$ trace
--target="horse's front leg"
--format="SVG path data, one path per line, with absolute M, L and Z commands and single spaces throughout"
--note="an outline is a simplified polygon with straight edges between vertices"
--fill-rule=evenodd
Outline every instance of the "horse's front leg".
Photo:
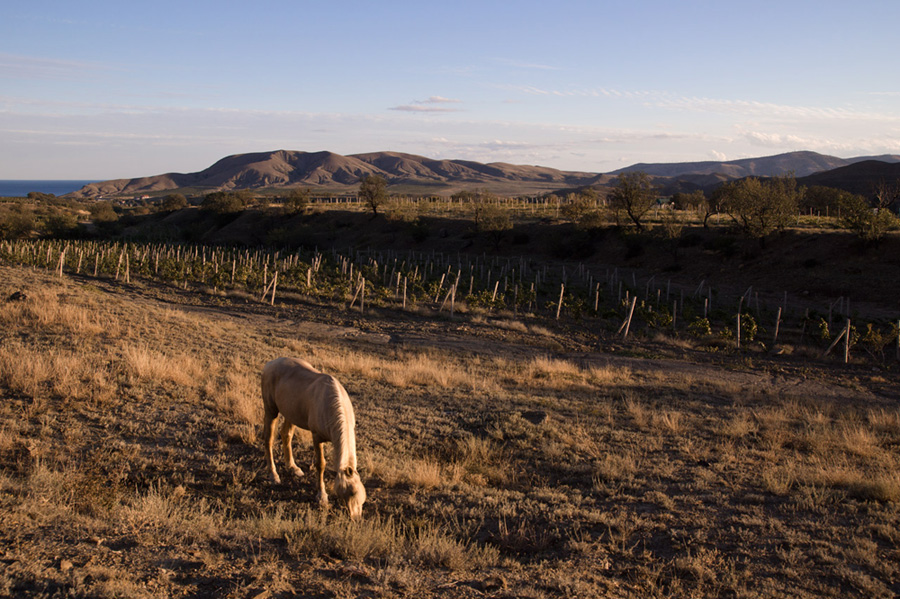
M 324 452 L 324 446 L 325 440 L 321 437 L 314 434 L 313 439 L 314 454 L 318 477 L 318 485 L 319 491 L 317 497 L 318 503 L 323 508 L 328 506 L 328 500 L 325 488 L 324 477 L 326 462 Z
M 300 477 L 304 475 L 304 471 L 296 465 L 293 454 L 292 441 L 295 427 L 286 420 L 282 424 L 281 433 L 282 445 L 285 462 L 287 467 L 295 476 Z

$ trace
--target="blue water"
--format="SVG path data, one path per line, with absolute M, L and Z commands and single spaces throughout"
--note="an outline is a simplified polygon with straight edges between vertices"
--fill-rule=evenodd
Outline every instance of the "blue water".
M 53 194 L 59 196 L 79 190 L 83 186 L 93 182 L 85 180 L 0 180 L 0 197 L 24 197 L 31 191 L 49 194 Z

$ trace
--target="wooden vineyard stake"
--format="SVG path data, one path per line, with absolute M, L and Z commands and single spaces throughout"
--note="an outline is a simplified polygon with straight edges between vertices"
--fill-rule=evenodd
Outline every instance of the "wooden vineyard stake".
M 851 323 L 850 319 L 847 319 L 843 330 L 822 355 L 823 358 L 829 354 L 838 344 L 842 339 L 845 341 L 844 356 L 845 363 L 849 362 L 849 355 L 850 331 Z
M 61 278 L 63 275 L 63 268 L 65 259 L 65 255 L 68 248 L 69 247 L 65 247 L 62 251 L 60 255 L 59 262 L 56 271 L 57 276 Z
M 275 296 L 277 284 L 278 276 L 278 271 L 276 270 L 274 274 L 272 282 L 271 299 L 271 305 L 273 305 L 274 307 Z
M 775 324 L 773 340 L 772 347 L 774 348 L 777 344 L 778 335 L 782 312 L 782 306 L 777 309 L 776 323 Z
M 434 301 L 436 304 L 439 299 L 439 296 L 445 279 L 446 273 L 444 273 L 441 278 L 440 283 L 437 290 Z
M 365 292 L 366 281 L 365 278 L 361 278 L 360 283 L 357 289 L 352 298 L 348 308 L 352 308 L 352 307 L 355 302 L 357 297 L 360 297 L 360 313 L 364 312 Z
M 849 363 L 850 351 L 850 346 L 851 328 L 850 319 L 847 319 L 846 323 L 844 339 L 844 362 L 845 364 Z
M 623 339 L 626 339 L 630 330 L 630 325 L 632 320 L 633 314 L 636 305 L 637 297 L 636 295 L 632 297 L 627 317 L 616 333 L 623 333 Z
M 453 287 L 451 285 L 451 287 L 447 292 L 439 308 L 438 312 L 442 312 L 447 303 L 450 299 L 451 295 L 453 291 Z
M 451 319 L 453 319 L 455 315 L 455 299 L 458 282 L 454 285 L 451 290 L 452 295 L 451 296 L 451 307 L 450 311 Z
M 562 284 L 556 314 L 556 320 L 559 320 L 561 309 L 563 302 L 564 296 L 565 284 Z
M 124 250 L 120 255 L 116 270 L 115 279 L 117 282 L 119 279 L 121 265 L 124 257 Z

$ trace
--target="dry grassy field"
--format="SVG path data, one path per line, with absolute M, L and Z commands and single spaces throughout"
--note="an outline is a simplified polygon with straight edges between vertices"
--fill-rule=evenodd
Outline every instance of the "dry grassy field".
M 0 266 L 0 596 L 71 597 L 712 597 L 893 597 L 900 594 L 900 419 L 897 369 L 800 360 L 796 357 L 701 352 L 689 342 L 661 337 L 624 346 L 589 338 L 576 329 L 473 316 L 438 319 L 373 311 L 365 315 L 300 301 L 271 307 L 245 298 L 193 293 L 147 284 L 55 277 L 43 271 Z M 362 521 L 353 523 L 336 507 L 321 513 L 310 476 L 272 484 L 262 455 L 259 371 L 263 363 L 282 354 L 302 357 L 343 381 L 356 408 L 358 451 L 369 498 Z M 308 437 L 299 438 L 298 462 L 305 467 L 313 459 Z

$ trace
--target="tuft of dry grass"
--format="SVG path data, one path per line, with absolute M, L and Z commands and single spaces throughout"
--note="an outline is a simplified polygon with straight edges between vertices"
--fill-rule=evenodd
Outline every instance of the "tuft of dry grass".
M 194 357 L 184 354 L 177 354 L 171 355 L 153 350 L 142 344 L 135 345 L 127 344 L 121 350 L 125 370 L 131 379 L 132 383 L 140 382 L 167 383 L 189 387 L 194 385 L 197 381 L 202 379 L 205 371 Z
M 594 487 L 602 489 L 609 485 L 615 485 L 630 482 L 639 472 L 639 463 L 633 454 L 615 454 L 609 453 L 595 463 L 594 468 L 593 481 Z
M 0 384 L 14 393 L 39 401 L 47 397 L 69 401 L 88 399 L 101 404 L 111 397 L 115 390 L 109 381 L 115 377 L 109 370 L 109 364 L 103 355 L 86 355 L 76 350 L 51 349 L 47 350 L 35 350 L 16 340 L 0 348 Z
M 732 439 L 745 439 L 757 433 L 759 429 L 758 423 L 753 421 L 748 414 L 742 412 L 733 415 L 721 425 L 721 433 L 726 437 Z
M 81 337 L 95 337 L 103 335 L 117 335 L 119 332 L 117 320 L 95 302 L 82 295 L 74 296 L 64 288 L 51 286 L 29 290 L 26 301 L 20 302 L 8 302 L 0 303 L 0 325 L 7 326 L 29 325 L 46 332 L 68 333 Z
M 444 475 L 442 466 L 437 460 L 430 458 L 415 458 L 392 456 L 386 456 L 379 452 L 370 452 L 366 456 L 364 465 L 367 471 L 367 476 L 380 479 L 389 485 L 408 484 L 416 488 L 429 489 L 440 487 L 447 479 Z
M 156 542 L 170 543 L 177 542 L 195 542 L 215 538 L 223 527 L 222 515 L 211 508 L 205 499 L 189 497 L 183 486 L 178 486 L 172 489 L 163 488 L 161 484 L 157 484 L 135 497 L 129 502 L 118 507 L 115 516 L 124 524 L 141 530 Z

